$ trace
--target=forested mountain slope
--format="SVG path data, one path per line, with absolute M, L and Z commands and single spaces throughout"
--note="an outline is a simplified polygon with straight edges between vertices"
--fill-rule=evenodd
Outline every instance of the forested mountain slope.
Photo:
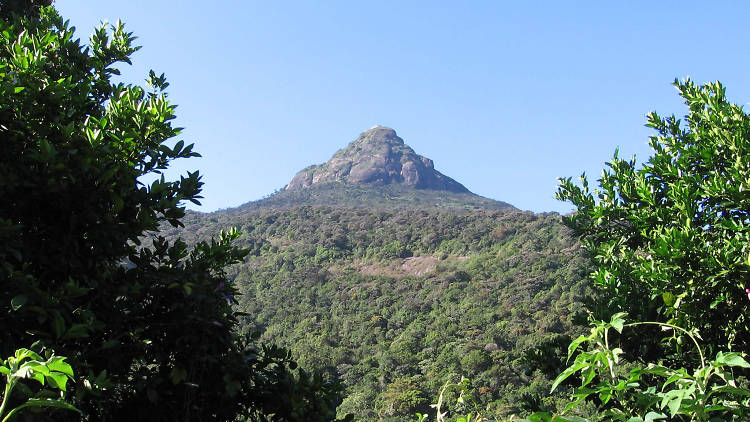
M 289 348 L 302 365 L 345 383 L 345 397 L 337 412 L 342 416 L 352 412 L 357 420 L 404 420 L 426 410 L 445 382 L 460 376 L 471 377 L 481 402 L 498 416 L 520 413 L 524 402 L 549 392 L 548 376 L 537 370 L 534 349 L 542 344 L 561 343 L 574 331 L 573 316 L 580 312 L 584 273 L 581 251 L 558 214 L 537 214 L 517 210 L 509 204 L 477 196 L 456 181 L 436 171 L 432 161 L 415 153 L 392 129 L 378 126 L 366 131 L 325 163 L 299 172 L 286 187 L 267 198 L 238 207 L 209 214 L 187 213 L 184 229 L 166 231 L 167 236 L 182 236 L 189 244 L 208 238 L 222 229 L 237 227 L 242 233 L 237 245 L 251 250 L 249 257 L 227 273 L 239 288 L 236 309 L 245 313 L 241 331 L 261 333 L 262 339 Z M 559 362 L 543 362 L 552 373 Z
M 549 381 L 523 358 L 526 351 L 573 331 L 572 317 L 580 308 L 583 285 L 581 252 L 557 214 L 534 214 L 529 212 L 486 210 L 462 211 L 429 211 L 424 209 L 370 210 L 342 207 L 298 207 L 256 210 L 238 215 L 224 212 L 209 214 L 189 213 L 180 234 L 190 242 L 204 238 L 226 227 L 237 226 L 243 234 L 238 245 L 253 250 L 249 259 L 229 271 L 242 292 L 237 308 L 245 313 L 244 331 L 261 331 L 263 338 L 290 348 L 304 367 L 317 369 L 346 383 L 346 393 L 338 413 L 355 413 L 357 420 L 403 419 L 417 411 L 425 411 L 442 384 L 453 375 L 471 377 L 483 401 L 497 414 L 518 413 L 524 393 L 548 393 Z

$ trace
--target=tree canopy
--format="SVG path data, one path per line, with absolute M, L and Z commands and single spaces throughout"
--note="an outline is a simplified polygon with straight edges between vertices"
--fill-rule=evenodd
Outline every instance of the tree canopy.
M 300 372 L 285 349 L 255 346 L 253 338 L 236 335 L 237 314 L 231 309 L 238 291 L 226 277 L 225 266 L 240 261 L 248 253 L 231 245 L 238 232 L 230 230 L 190 248 L 181 240 L 168 241 L 157 234 L 162 223 L 180 227 L 186 201 L 199 202 L 202 183 L 197 171 L 175 180 L 166 180 L 163 173 L 173 160 L 198 156 L 191 145 L 175 138 L 181 131 L 172 125 L 175 107 L 168 99 L 166 78 L 150 73 L 145 87 L 117 82 L 118 66 L 130 63 L 135 37 L 120 23 L 98 27 L 85 47 L 74 36 L 74 29 L 51 7 L 37 7 L 31 2 L 1 2 L 0 7 L 0 181 L 0 301 L 3 305 L 0 315 L 0 352 L 4 357 L 23 347 L 51 347 L 60 355 L 67 356 L 77 376 L 69 390 L 71 399 L 91 420 L 233 420 L 242 414 L 262 419 L 269 412 L 293 420 L 304 414 L 307 420 L 332 418 L 338 394 L 335 386 Z
M 568 179 L 562 182 L 558 195 L 560 199 L 571 201 L 579 210 L 566 220 L 582 237 L 598 269 L 592 275 L 609 311 L 627 311 L 637 318 L 655 317 L 698 332 L 711 346 L 750 351 L 750 338 L 747 314 L 750 308 L 746 290 L 750 285 L 750 118 L 741 107 L 727 101 L 724 87 L 719 82 L 700 86 L 688 80 L 674 83 L 690 110 L 683 123 L 674 116 L 663 118 L 654 113 L 648 114 L 648 125 L 657 131 L 650 141 L 654 153 L 642 167 L 636 167 L 635 160 L 625 160 L 615 156 L 602 176 L 599 189 L 590 192 L 585 175 L 581 186 L 576 186 Z
M 586 398 L 597 400 L 605 420 L 725 420 L 745 420 L 750 407 L 746 378 L 750 365 L 743 359 L 750 346 L 747 315 L 750 308 L 750 199 L 750 118 L 740 106 L 728 102 L 724 88 L 719 82 L 699 85 L 688 80 L 674 83 L 689 109 L 683 123 L 674 116 L 664 118 L 650 112 L 647 124 L 658 132 L 649 141 L 654 153 L 645 164 L 637 167 L 635 159 L 625 160 L 615 155 L 592 192 L 585 174 L 577 186 L 569 178 L 561 180 L 558 198 L 572 202 L 578 209 L 564 220 L 581 238 L 594 266 L 591 276 L 597 294 L 590 303 L 593 320 L 591 335 L 578 338 L 569 347 L 569 358 L 578 350 L 574 363 L 559 376 L 558 382 L 580 372 L 582 386 L 574 391 L 572 408 Z M 641 362 L 622 369 L 620 360 Z M 625 324 L 626 315 L 637 322 Z

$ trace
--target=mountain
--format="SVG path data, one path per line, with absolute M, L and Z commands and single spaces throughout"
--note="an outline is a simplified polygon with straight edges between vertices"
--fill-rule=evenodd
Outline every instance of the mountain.
M 476 195 L 460 183 L 436 170 L 432 159 L 417 154 L 393 129 L 382 126 L 375 126 L 361 134 L 344 148 L 336 152 L 327 163 L 310 166 L 298 172 L 283 189 L 266 198 L 243 205 L 239 209 L 245 211 L 252 209 L 275 208 L 286 208 L 300 205 L 345 206 L 382 209 L 417 208 L 462 209 L 514 209 L 510 204 Z
M 458 193 L 469 193 L 469 190 L 459 183 L 435 170 L 433 160 L 419 155 L 400 138 L 393 129 L 381 126 L 375 126 L 363 133 L 345 148 L 336 152 L 330 160 L 324 164 L 311 166 L 297 173 L 287 186 L 286 190 L 302 189 L 321 184 L 335 182 L 383 185 L 397 184 L 420 189 L 440 190 Z
M 427 413 L 447 381 L 469 377 L 477 393 L 474 397 L 486 416 L 507 417 L 541 406 L 555 408 L 558 397 L 549 397 L 551 382 L 564 365 L 564 360 L 549 359 L 550 352 L 581 332 L 573 322 L 582 309 L 586 273 L 581 248 L 556 213 L 537 214 L 473 194 L 459 182 L 437 171 L 431 159 L 416 154 L 391 128 L 376 126 L 365 132 L 325 163 L 300 170 L 285 188 L 263 199 L 234 208 L 210 213 L 189 212 L 183 220 L 184 228 L 166 228 L 162 234 L 170 240 L 180 237 L 190 244 L 209 239 L 221 230 L 236 226 L 242 234 L 235 244 L 251 251 L 245 261 L 226 270 L 239 294 L 234 308 L 241 313 L 241 334 L 258 333 L 260 342 L 287 347 L 303 368 L 323 374 L 325 381 L 339 380 L 345 386 L 338 415 L 353 414 L 358 421 L 412 421 L 416 412 Z M 442 409 L 451 408 L 457 399 L 448 392 Z

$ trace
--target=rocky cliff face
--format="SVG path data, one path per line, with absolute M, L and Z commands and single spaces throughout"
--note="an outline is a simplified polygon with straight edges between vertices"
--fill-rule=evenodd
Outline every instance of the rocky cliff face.
M 364 132 L 344 149 L 340 150 L 326 163 L 309 167 L 297 173 L 285 189 L 294 190 L 306 188 L 318 184 L 337 182 L 356 184 L 389 185 L 396 184 L 419 189 L 442 190 L 459 193 L 469 193 L 463 185 L 435 170 L 433 161 L 417 154 L 390 127 L 376 126 Z

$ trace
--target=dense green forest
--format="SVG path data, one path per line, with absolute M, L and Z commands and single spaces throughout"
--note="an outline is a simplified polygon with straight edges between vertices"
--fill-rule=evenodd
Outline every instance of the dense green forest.
M 584 263 L 580 248 L 557 214 L 538 214 L 516 211 L 432 211 L 406 208 L 398 211 L 375 211 L 355 208 L 298 206 L 284 209 L 269 209 L 236 215 L 224 212 L 186 215 L 184 229 L 172 231 L 192 242 L 233 224 L 243 233 L 236 243 L 251 250 L 249 258 L 227 271 L 240 290 L 238 309 L 248 314 L 242 320 L 243 330 L 263 332 L 261 338 L 288 347 L 303 365 L 344 381 L 347 390 L 338 414 L 353 413 L 357 420 L 403 420 L 417 412 L 427 412 L 431 400 L 446 381 L 463 375 L 471 377 L 482 401 L 497 416 L 522 413 L 523 396 L 546 395 L 551 383 L 526 357 L 536 346 L 557 341 L 574 332 L 573 316 L 583 311 L 580 300 L 584 292 Z

